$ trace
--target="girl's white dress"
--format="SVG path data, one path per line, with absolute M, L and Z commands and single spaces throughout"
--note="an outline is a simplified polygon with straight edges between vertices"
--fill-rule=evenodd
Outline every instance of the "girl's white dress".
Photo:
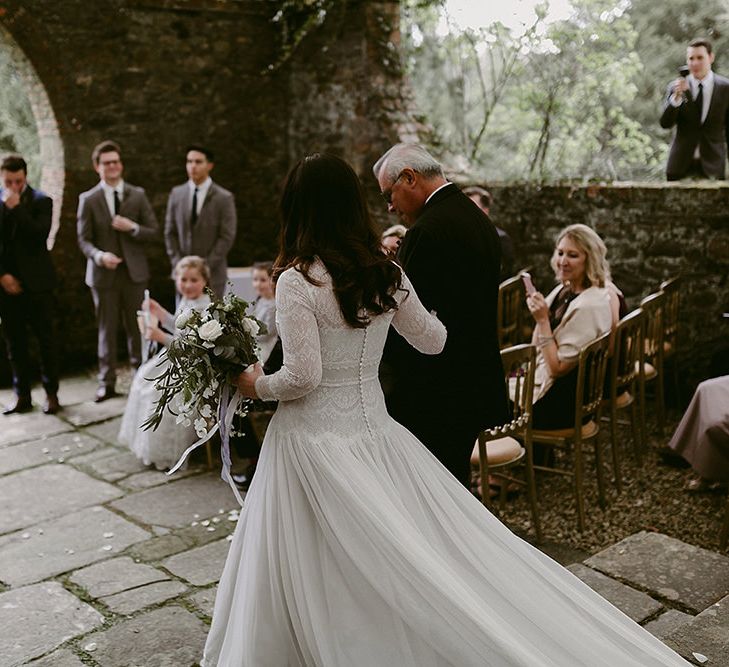
M 151 414 L 160 394 L 154 387 L 154 380 L 162 374 L 168 363 L 161 351 L 143 364 L 135 374 L 129 394 L 118 437 L 119 442 L 128 446 L 137 457 L 146 465 L 154 465 L 157 469 L 162 470 L 172 467 L 177 461 L 186 448 L 198 439 L 193 427 L 176 424 L 176 417 L 166 411 L 160 424 L 156 430 L 143 430 L 141 426 Z M 175 314 L 161 323 L 166 330 L 175 333 L 170 336 L 170 340 L 179 333 L 175 326 L 175 318 L 186 309 L 203 309 L 210 303 L 210 299 L 206 294 L 195 300 L 181 299 Z
M 203 662 L 204 667 L 484 667 L 660 667 L 689 664 L 547 556 L 518 538 L 478 502 L 409 431 L 388 416 L 378 378 L 380 358 L 390 324 L 422 353 L 435 354 L 442 350 L 446 335 L 443 325 L 423 308 L 407 278 L 398 296 L 399 310 L 376 317 L 366 329 L 353 329 L 344 322 L 323 266 L 318 264 L 312 274 L 325 284 L 316 288 L 292 268 L 282 274 L 277 284 L 277 321 L 286 360 L 281 371 L 258 379 L 256 389 L 262 399 L 280 401 L 266 435 L 256 473 L 237 526 L 219 587 Z M 432 419 L 453 419 L 457 416 L 434 414 Z

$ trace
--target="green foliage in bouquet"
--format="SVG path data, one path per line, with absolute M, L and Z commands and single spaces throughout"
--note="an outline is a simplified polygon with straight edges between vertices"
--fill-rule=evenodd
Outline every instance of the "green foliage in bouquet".
M 165 355 L 168 362 L 164 371 L 155 379 L 155 388 L 161 393 L 154 410 L 142 427 L 156 429 L 162 421 L 165 409 L 176 416 L 176 422 L 187 426 L 193 423 L 198 437 L 204 437 L 212 425 L 217 421 L 221 391 L 224 383 L 230 383 L 248 366 L 258 361 L 256 336 L 267 332 L 265 325 L 255 318 L 245 314 L 249 303 L 230 293 L 221 300 L 214 300 L 204 310 L 185 310 L 176 318 L 175 326 L 183 332 L 175 337 L 163 353 L 160 365 L 164 365 Z M 247 413 L 250 401 L 243 401 L 237 412 L 243 415 Z

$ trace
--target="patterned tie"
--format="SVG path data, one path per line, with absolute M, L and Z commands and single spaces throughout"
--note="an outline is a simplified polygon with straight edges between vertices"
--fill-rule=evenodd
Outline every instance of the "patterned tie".
M 114 200 L 114 215 L 118 215 L 120 210 L 120 199 L 118 191 L 115 188 L 113 192 Z
M 198 188 L 196 187 L 194 191 L 192 202 L 191 219 L 191 226 L 194 227 L 197 221 L 198 215 L 197 197 L 198 193 Z
M 698 87 L 698 93 L 695 101 L 698 111 L 699 120 L 700 124 L 703 123 L 703 84 L 699 82 Z

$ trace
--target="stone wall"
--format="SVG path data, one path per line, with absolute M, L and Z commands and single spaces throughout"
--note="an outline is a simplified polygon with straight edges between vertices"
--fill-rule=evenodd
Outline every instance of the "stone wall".
M 729 323 L 721 318 L 723 312 L 729 311 L 729 183 L 700 184 L 638 184 L 592 185 L 581 187 L 559 186 L 487 185 L 494 196 L 493 219 L 510 233 L 514 241 L 518 265 L 531 265 L 537 286 L 546 290 L 555 284 L 549 263 L 555 236 L 565 225 L 580 222 L 595 228 L 606 243 L 614 280 L 624 292 L 631 308 L 637 306 L 641 298 L 656 290 L 662 280 L 675 275 L 683 276 L 680 340 L 680 364 L 686 390 L 691 390 L 697 381 L 707 376 L 710 357 L 719 348 L 729 346 Z
M 273 19 L 281 3 L 273 0 L 111 0 L 107 2 L 27 0 L 0 0 L 0 41 L 23 54 L 28 63 L 30 87 L 36 87 L 34 111 L 42 132 L 53 130 L 57 147 L 46 155 L 59 182 L 61 192 L 54 192 L 60 224 L 52 256 L 59 271 L 58 289 L 60 341 L 65 372 L 95 363 L 95 328 L 91 298 L 83 282 L 85 259 L 77 249 L 75 213 L 79 194 L 98 182 L 90 161 L 91 149 L 102 139 L 111 138 L 121 143 L 127 181 L 145 187 L 161 225 L 169 188 L 185 180 L 184 149 L 188 143 L 205 143 L 217 153 L 213 178 L 236 194 L 239 233 L 229 259 L 233 266 L 274 257 L 278 228 L 276 206 L 281 183 L 290 166 L 306 152 L 329 149 L 351 160 L 363 177 L 378 154 L 396 139 L 400 75 L 386 55 L 396 52 L 399 6 L 397 0 L 335 2 L 323 26 L 312 31 L 288 60 L 275 68 L 281 57 L 282 29 Z M 162 302 L 171 303 L 173 290 L 161 236 L 148 250 L 154 266 L 150 289 Z M 0 355 L 0 381 L 8 380 L 4 355 Z M 369 177 L 373 201 L 377 187 Z

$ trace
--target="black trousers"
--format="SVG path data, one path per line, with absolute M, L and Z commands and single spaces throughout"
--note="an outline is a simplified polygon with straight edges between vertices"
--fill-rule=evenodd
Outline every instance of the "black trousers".
M 457 410 L 440 409 L 427 413 L 420 412 L 414 413 L 399 408 L 389 402 L 388 410 L 393 418 L 413 433 L 421 442 L 465 487 L 470 489 L 471 471 L 471 455 L 480 430 L 479 426 L 468 422 Z
M 54 311 L 55 303 L 51 291 L 33 292 L 24 292 L 18 295 L 9 295 L 0 288 L 0 316 L 9 361 L 12 369 L 14 390 L 18 396 L 30 396 L 32 380 L 32 368 L 29 350 L 29 329 L 35 336 L 39 343 L 41 376 L 44 388 L 48 394 L 56 394 L 58 390 L 58 356 L 54 320 Z

